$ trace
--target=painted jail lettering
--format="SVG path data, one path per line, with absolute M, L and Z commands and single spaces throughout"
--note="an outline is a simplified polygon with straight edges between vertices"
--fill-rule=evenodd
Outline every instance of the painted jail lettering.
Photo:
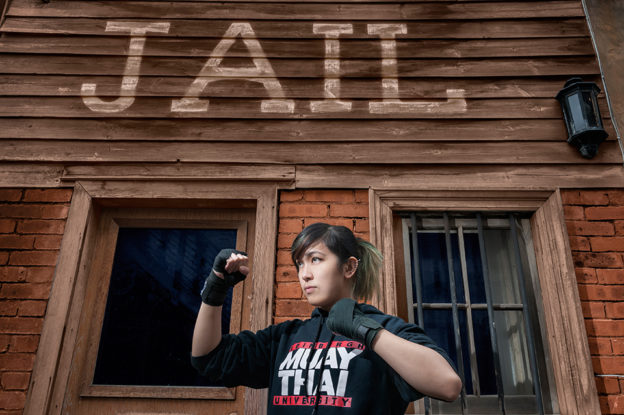
M 294 113 L 294 101 L 286 99 L 280 83 L 277 79 L 274 71 L 266 56 L 249 23 L 232 23 L 220 41 L 214 49 L 210 57 L 187 91 L 184 98 L 172 101 L 171 112 L 204 112 L 208 110 L 209 100 L 200 100 L 199 96 L 210 82 L 230 79 L 245 80 L 262 84 L 272 99 L 261 101 L 261 111 L 267 113 Z M 255 67 L 224 67 L 220 65 L 227 52 L 235 42 L 235 38 L 240 36 L 249 51 Z
M 172 99 L 170 110 L 177 113 L 197 113 L 209 111 L 209 100 L 199 98 L 210 83 L 223 80 L 237 80 L 261 83 L 271 99 L 262 99 L 260 109 L 262 113 L 275 113 L 294 114 L 296 101 L 287 98 L 271 64 L 265 54 L 250 23 L 246 22 L 237 22 L 231 24 L 211 53 L 209 58 L 181 99 Z M 368 102 L 368 112 L 372 114 L 385 114 L 404 113 L 408 114 L 429 113 L 459 114 L 467 111 L 464 89 L 447 89 L 447 101 L 417 101 L 400 99 L 396 36 L 407 34 L 407 26 L 403 24 L 367 24 L 367 34 L 379 37 L 381 44 L 382 100 Z M 105 31 L 110 32 L 130 32 L 130 43 L 119 96 L 115 101 L 104 101 L 96 97 L 96 83 L 84 83 L 81 87 L 82 101 L 93 112 L 116 113 L 126 110 L 134 103 L 147 33 L 169 33 L 170 23 L 121 22 L 108 21 Z M 313 23 L 312 33 L 324 35 L 325 55 L 324 63 L 323 100 L 313 100 L 309 102 L 310 113 L 332 113 L 352 111 L 352 102 L 341 100 L 340 35 L 353 34 L 353 25 L 346 23 Z M 222 67 L 222 61 L 238 37 L 241 38 L 249 53 L 254 67 Z
M 81 87 L 81 93 L 83 101 L 87 107 L 93 111 L 111 113 L 123 111 L 132 105 L 135 99 L 136 88 L 139 78 L 140 67 L 146 39 L 145 35 L 149 32 L 158 33 L 168 33 L 170 27 L 170 23 L 115 22 L 116 21 L 108 21 L 105 32 L 130 32 L 131 36 L 128 55 L 121 84 L 120 97 L 113 101 L 107 102 L 96 97 L 96 89 L 97 85 L 93 83 L 84 83 Z

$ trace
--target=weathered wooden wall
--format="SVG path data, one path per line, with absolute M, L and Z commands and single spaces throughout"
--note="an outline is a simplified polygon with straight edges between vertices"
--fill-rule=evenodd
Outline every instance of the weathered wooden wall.
M 605 87 L 607 88 L 614 119 L 620 136 L 620 145 L 624 150 L 624 143 L 622 139 L 622 132 L 624 128 L 624 73 L 621 69 L 624 65 L 624 30 L 621 23 L 624 19 L 624 2 L 615 1 L 584 0 L 589 26 L 592 31 L 596 49 L 601 63 L 601 68 L 605 81 Z
M 440 166 L 482 165 L 542 167 L 579 172 L 586 168 L 621 166 L 622 160 L 604 98 L 600 102 L 610 137 L 594 160 L 586 161 L 565 142 L 566 134 L 556 94 L 568 78 L 579 75 L 602 84 L 580 0 L 530 1 L 370 1 L 272 2 L 139 1 L 11 0 L 0 33 L 0 160 L 4 162 L 60 166 L 72 165 L 158 163 L 243 163 L 303 165 L 348 165 Z

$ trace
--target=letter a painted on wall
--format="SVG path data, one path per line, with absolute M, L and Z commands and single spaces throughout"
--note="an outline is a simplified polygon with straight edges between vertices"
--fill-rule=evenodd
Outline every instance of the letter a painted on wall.
M 133 104 L 135 97 L 136 87 L 138 83 L 140 67 L 146 39 L 145 35 L 147 32 L 168 33 L 170 27 L 170 23 L 117 22 L 108 21 L 106 28 L 106 32 L 130 32 L 131 37 L 128 54 L 120 91 L 120 97 L 113 101 L 104 101 L 96 97 L 96 89 L 97 85 L 93 83 L 84 83 L 81 87 L 81 95 L 86 106 L 93 111 L 109 113 L 120 112 L 126 109 Z
M 294 113 L 294 101 L 285 99 L 285 95 L 272 67 L 267 58 L 249 23 L 232 23 L 211 54 L 208 60 L 186 92 L 185 97 L 172 101 L 171 112 L 204 112 L 208 110 L 209 101 L 205 99 L 199 99 L 199 97 L 209 83 L 221 80 L 243 80 L 261 83 L 267 91 L 271 99 L 261 100 L 261 112 L 288 113 Z M 241 36 L 251 56 L 255 67 L 224 67 L 220 65 L 227 52 L 235 42 L 235 38 Z

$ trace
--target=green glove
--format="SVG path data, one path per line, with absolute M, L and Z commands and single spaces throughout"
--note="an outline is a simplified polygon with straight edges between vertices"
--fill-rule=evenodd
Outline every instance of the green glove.
M 329 329 L 336 333 L 365 344 L 367 347 L 372 349 L 372 343 L 378 333 L 383 327 L 380 323 L 366 316 L 361 310 L 360 305 L 355 302 L 355 300 L 348 298 L 344 298 L 335 303 L 330 311 L 327 321 L 327 325 Z
M 226 273 L 225 267 L 227 260 L 232 253 L 248 255 L 244 252 L 231 249 L 223 249 L 216 256 L 213 264 L 213 268 L 206 279 L 203 287 L 201 293 L 202 302 L 208 305 L 215 306 L 219 306 L 223 305 L 229 289 L 247 277 L 239 271 L 232 273 Z M 214 273 L 216 271 L 222 274 L 224 278 L 219 277 Z

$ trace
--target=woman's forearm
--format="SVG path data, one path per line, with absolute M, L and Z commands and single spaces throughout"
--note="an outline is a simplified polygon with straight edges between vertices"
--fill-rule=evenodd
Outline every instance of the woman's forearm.
M 199 311 L 195 325 L 192 343 L 192 356 L 201 356 L 207 354 L 217 347 L 221 340 L 221 322 L 222 306 L 212 306 L 202 303 Z
M 406 340 L 386 330 L 382 329 L 377 335 L 373 343 L 373 350 L 387 363 L 409 384 L 415 389 L 424 394 L 435 398 L 450 401 L 457 399 L 462 387 L 462 382 L 448 362 L 436 351 L 427 347 Z

